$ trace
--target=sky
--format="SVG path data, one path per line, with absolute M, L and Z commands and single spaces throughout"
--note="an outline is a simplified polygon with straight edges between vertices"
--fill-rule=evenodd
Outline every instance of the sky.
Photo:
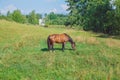
M 52 12 L 57 13 L 64 14 L 69 13 L 65 10 L 68 8 L 67 3 L 65 3 L 65 0 L 0 0 L 0 11 L 2 14 L 6 14 L 8 11 L 12 12 L 17 9 L 18 9 L 24 14 L 28 14 L 33 10 L 35 10 L 36 14 L 37 13 L 43 14 Z

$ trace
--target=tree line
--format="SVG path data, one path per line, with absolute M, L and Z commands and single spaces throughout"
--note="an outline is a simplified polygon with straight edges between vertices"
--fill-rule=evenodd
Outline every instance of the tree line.
M 66 0 L 68 6 L 69 6 L 68 10 L 69 12 L 68 19 L 66 23 L 66 25 L 70 25 L 73 26 L 78 25 L 80 28 L 80 25 L 83 29 L 88 31 L 91 30 L 95 32 L 100 32 L 108 34 L 117 35 L 119 35 L 120 33 L 120 1 L 118 0 Z
M 20 23 L 25 23 L 36 24 L 40 23 L 38 21 L 41 17 L 42 19 L 42 15 L 37 13 L 36 14 L 34 10 L 32 11 L 27 15 L 22 14 L 20 10 L 16 9 L 18 10 L 14 10 L 13 12 L 8 11 L 6 15 L 2 15 L 1 13 L 0 18 L 1 19 L 5 19 L 10 21 L 14 21 Z
M 21 11 L 17 9 L 18 10 L 14 10 L 13 12 L 8 11 L 6 15 L 4 15 L 0 14 L 0 19 L 5 19 L 10 21 L 14 21 L 20 23 L 24 23 L 35 24 L 33 25 L 39 24 L 39 19 L 42 19 L 43 18 L 42 14 L 36 13 L 35 10 L 31 11 L 30 13 L 26 15 L 21 13 Z M 48 14 L 45 14 L 44 21 L 45 19 L 45 24 L 48 25 L 64 25 L 65 24 L 67 15 L 61 14 L 57 14 L 53 12 L 52 12 Z
M 45 20 L 46 24 L 51 25 L 64 25 L 65 24 L 67 19 L 67 15 L 63 14 L 57 14 L 53 12 L 52 12 L 47 15 L 46 13 L 45 18 Z

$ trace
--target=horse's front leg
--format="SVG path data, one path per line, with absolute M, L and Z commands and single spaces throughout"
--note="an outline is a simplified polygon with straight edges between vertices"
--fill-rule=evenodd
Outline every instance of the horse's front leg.
M 62 51 L 64 51 L 65 45 L 65 43 L 62 43 Z

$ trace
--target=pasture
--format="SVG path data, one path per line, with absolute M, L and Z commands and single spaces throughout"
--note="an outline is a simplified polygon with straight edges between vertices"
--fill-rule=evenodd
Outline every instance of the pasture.
M 13 22 L 9 22 L 4 20 L 0 20 L 0 80 L 119 80 L 120 78 L 120 41 L 118 37 L 103 35 L 105 34 L 96 34 L 91 32 L 87 32 L 79 30 L 75 30 L 63 27 L 59 27 L 55 26 L 46 28 L 38 26 L 22 24 L 20 24 Z M 51 33 L 66 33 L 70 35 L 76 43 L 76 49 L 75 51 L 71 50 L 71 46 L 68 42 L 65 46 L 65 50 L 63 53 L 61 49 L 62 45 L 60 44 L 56 44 L 54 45 L 55 51 L 50 53 L 47 49 L 47 45 L 46 41 L 49 34 L 53 34 Z

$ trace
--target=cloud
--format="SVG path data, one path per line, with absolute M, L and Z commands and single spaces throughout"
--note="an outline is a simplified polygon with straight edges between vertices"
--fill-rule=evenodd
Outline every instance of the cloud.
M 45 0 L 48 2 L 53 2 L 58 0 Z
M 57 13 L 57 9 L 55 8 L 53 9 L 52 9 L 48 12 L 52 12 Z
M 67 10 L 68 8 L 69 7 L 65 4 L 61 4 L 61 6 L 63 10 Z
M 16 7 L 15 6 L 11 4 L 12 5 L 9 5 L 5 7 L 2 9 L 0 9 L 0 10 L 2 14 L 6 14 L 8 11 L 12 12 L 18 8 Z

